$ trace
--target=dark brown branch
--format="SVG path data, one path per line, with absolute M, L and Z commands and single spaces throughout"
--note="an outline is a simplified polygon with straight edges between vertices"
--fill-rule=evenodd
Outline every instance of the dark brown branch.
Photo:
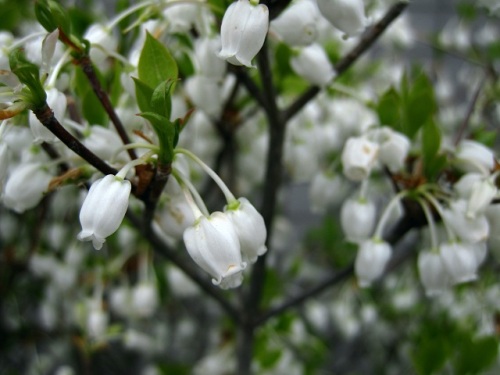
M 121 121 L 117 115 L 107 93 L 103 89 L 98 79 L 91 60 L 88 55 L 84 55 L 76 61 L 77 63 L 82 69 L 92 87 L 94 92 L 101 103 L 104 109 L 110 118 L 120 138 L 125 145 L 131 143 L 127 133 Z M 137 158 L 135 151 L 132 149 L 128 149 L 127 152 L 132 160 Z
M 109 165 L 97 156 L 66 130 L 55 117 L 53 112 L 46 103 L 43 107 L 33 110 L 33 112 L 41 123 L 46 127 L 69 148 L 105 175 L 112 174 L 116 174 L 118 171 Z
M 238 311 L 227 299 L 218 288 L 211 283 L 208 278 L 201 276 L 194 262 L 188 262 L 186 258 L 182 257 L 179 252 L 173 250 L 162 240 L 157 235 L 150 227 L 152 226 L 146 227 L 140 219 L 129 210 L 126 216 L 129 221 L 134 225 L 147 240 L 156 252 L 164 256 L 179 268 L 208 295 L 214 299 L 234 322 L 239 323 L 240 321 L 240 315 Z
M 342 74 L 357 61 L 362 54 L 370 48 L 373 44 L 387 28 L 404 10 L 408 6 L 408 2 L 403 1 L 397 3 L 390 8 L 382 19 L 373 26 L 370 30 L 365 33 L 357 45 L 334 66 L 338 77 Z M 312 86 L 284 111 L 284 116 L 286 120 L 291 118 L 296 114 L 311 100 L 322 90 L 319 86 Z

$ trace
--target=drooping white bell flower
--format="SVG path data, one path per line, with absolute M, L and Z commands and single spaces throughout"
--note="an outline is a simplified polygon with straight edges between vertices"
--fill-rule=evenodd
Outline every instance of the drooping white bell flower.
M 263 46 L 269 25 L 269 12 L 267 6 L 261 5 L 254 6 L 247 0 L 238 0 L 230 5 L 227 9 L 224 15 L 221 26 L 221 40 L 222 48 L 219 53 L 219 57 L 235 65 L 243 65 L 248 67 L 252 67 L 251 61 Z
M 143 281 L 132 289 L 131 294 L 131 306 L 134 312 L 134 315 L 142 318 L 146 318 L 152 316 L 156 310 L 159 302 L 158 297 L 157 289 L 154 283 L 147 281 Z
M 204 37 L 206 38 L 200 38 L 196 40 L 194 48 L 194 56 L 197 67 L 197 72 L 203 76 L 218 80 L 222 80 L 226 72 L 226 63 L 217 56 L 217 51 L 219 51 L 221 47 L 221 43 L 219 39 Z
M 222 87 L 219 79 L 198 74 L 188 78 L 185 83 L 185 90 L 188 96 L 195 106 L 202 110 L 207 115 L 213 117 L 218 117 L 222 110 L 223 102 Z
M 102 340 L 105 336 L 109 321 L 109 316 L 107 312 L 102 307 L 101 301 L 93 300 L 89 302 L 87 318 L 86 323 L 87 334 L 93 339 L 98 340 Z
M 388 127 L 381 127 L 377 133 L 377 139 L 380 148 L 378 157 L 380 162 L 388 167 L 391 172 L 395 172 L 399 170 L 403 167 L 411 145 L 408 137 L 403 134 L 393 130 Z
M 392 252 L 391 246 L 386 242 L 372 238 L 366 241 L 362 242 L 358 251 L 355 262 L 355 272 L 360 287 L 368 287 L 377 279 L 382 275 L 391 256 Z
M 47 190 L 52 177 L 44 167 L 37 163 L 27 163 L 20 165 L 14 169 L 8 178 L 5 185 L 3 199 L 5 206 L 19 213 L 21 213 L 36 206 L 41 200 L 44 194 Z
M 311 182 L 309 193 L 309 197 L 311 204 L 311 210 L 316 213 L 321 213 L 325 212 L 329 205 L 337 204 L 344 198 L 347 191 L 347 185 L 342 177 L 336 174 L 330 174 L 321 170 L 320 172 L 316 173 Z
M 361 181 L 368 177 L 377 160 L 379 149 L 378 144 L 370 141 L 364 137 L 352 137 L 347 140 L 344 146 L 341 157 L 344 175 L 349 179 L 353 181 Z
M 426 295 L 430 297 L 440 294 L 445 291 L 450 287 L 450 278 L 446 270 L 440 254 L 439 252 L 423 251 L 419 253 L 418 260 L 418 268 L 421 282 L 425 289 Z
M 493 152 L 486 146 L 476 141 L 470 140 L 462 140 L 456 149 L 455 156 L 458 162 L 457 166 L 465 172 L 475 172 L 483 174 L 488 174 L 494 168 L 495 158 Z
M 492 201 L 496 197 L 498 190 L 494 182 L 494 178 L 483 178 L 474 183 L 472 187 L 471 194 L 468 201 L 467 208 L 466 216 L 469 218 L 474 218 L 479 214 L 483 214 L 486 208 Z
M 240 249 L 240 243 L 233 224 L 227 215 L 221 212 L 214 212 L 209 217 L 201 216 L 195 225 L 186 229 L 183 235 L 186 248 L 191 257 L 199 266 L 213 277 L 212 282 L 224 289 L 239 287 L 243 279 L 242 272 L 246 266 L 246 262 L 242 261 Z
M 300 76 L 312 84 L 323 87 L 322 86 L 327 86 L 336 75 L 335 71 L 323 47 L 318 44 L 312 44 L 301 49 L 296 56 L 293 56 L 290 61 L 290 64 L 293 70 Z
M 450 208 L 443 211 L 443 218 L 456 235 L 463 241 L 469 243 L 476 243 L 488 240 L 487 239 L 490 231 L 488 221 L 484 214 L 478 214 L 472 217 L 467 214 L 467 210 L 468 202 L 464 200 L 457 200 L 450 203 Z
M 445 243 L 440 245 L 440 255 L 444 266 L 453 283 L 456 284 L 475 280 L 477 277 L 476 271 L 478 266 L 477 257 L 473 248 L 464 243 L 453 242 L 449 243 Z
M 108 56 L 107 51 L 115 51 L 118 45 L 117 38 L 112 34 L 112 30 L 109 30 L 106 26 L 99 24 L 92 24 L 86 31 L 83 37 L 91 43 L 90 56 L 94 64 L 102 68 L 103 64 Z
M 318 24 L 319 12 L 314 1 L 306 0 L 299 0 L 292 3 L 275 19 L 270 23 L 270 29 L 277 34 L 283 41 L 285 43 L 291 46 L 304 46 L 309 45 L 315 41 L 318 35 Z
M 454 191 L 457 193 L 459 198 L 467 200 L 470 199 L 474 185 L 483 178 L 483 174 L 471 172 L 473 173 L 467 173 L 462 176 L 453 186 Z
M 365 29 L 367 25 L 363 0 L 317 0 L 318 7 L 322 15 L 336 28 L 344 32 L 346 37 L 360 35 Z
M 242 197 L 238 199 L 239 205 L 235 209 L 231 208 L 231 205 L 225 207 L 224 211 L 232 222 L 236 231 L 240 244 L 243 261 L 253 263 L 257 260 L 258 256 L 263 255 L 267 250 L 265 243 L 267 235 L 265 224 L 263 217 L 247 199 Z
M 80 220 L 82 227 L 82 231 L 78 234 L 77 238 L 82 241 L 92 241 L 94 248 L 97 250 L 101 249 L 105 239 L 116 231 L 120 226 L 128 207 L 131 189 L 131 185 L 130 181 L 124 179 L 113 175 L 106 175 L 105 177 L 98 180 L 93 183 L 84 201 L 80 211 Z
M 123 145 L 122 141 L 116 132 L 112 129 L 97 125 L 93 125 L 88 128 L 88 135 L 83 139 L 82 143 L 101 159 L 111 162 L 122 161 L 127 161 L 127 153 L 124 151 L 118 152 Z
M 365 199 L 351 199 L 344 200 L 341 210 L 341 225 L 348 241 L 358 243 L 367 240 L 372 234 L 375 226 L 376 214 L 376 207 L 373 201 Z

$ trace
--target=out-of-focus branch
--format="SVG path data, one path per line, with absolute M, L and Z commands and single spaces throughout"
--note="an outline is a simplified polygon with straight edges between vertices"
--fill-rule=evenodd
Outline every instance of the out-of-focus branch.
M 335 65 L 335 70 L 337 74 L 337 77 L 343 74 L 349 67 L 355 63 L 364 52 L 368 50 L 394 20 L 402 13 L 409 3 L 406 1 L 400 1 L 391 7 L 380 21 L 376 23 L 373 27 L 366 32 L 355 47 Z M 312 86 L 304 93 L 284 111 L 284 116 L 287 120 L 291 118 L 296 114 L 311 100 L 322 90 L 319 86 Z

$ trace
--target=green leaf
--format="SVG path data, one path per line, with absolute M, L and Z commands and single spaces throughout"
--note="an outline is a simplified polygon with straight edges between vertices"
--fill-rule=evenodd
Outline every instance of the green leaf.
M 169 119 L 171 114 L 171 88 L 173 84 L 173 81 L 164 81 L 157 86 L 152 95 L 151 100 L 151 105 L 152 111 L 156 113 Z
M 147 33 L 145 43 L 141 52 L 138 64 L 138 71 L 139 79 L 152 88 L 156 88 L 161 82 L 168 81 L 176 82 L 178 75 L 178 68 L 174 59 L 166 47 L 160 42 L 148 33 Z
M 376 111 L 378 115 L 381 124 L 389 126 L 398 131 L 402 132 L 400 108 L 401 106 L 401 100 L 400 96 L 396 90 L 392 87 L 386 91 L 380 99 L 376 107 Z
M 152 112 L 144 112 L 139 114 L 142 117 L 148 120 L 152 125 L 158 137 L 159 141 L 160 148 L 159 157 L 159 162 L 165 165 L 171 163 L 173 159 L 174 155 L 174 141 L 176 137 L 175 130 L 175 126 L 171 123 L 169 119 L 156 113 Z
M 148 85 L 146 83 L 135 77 L 132 77 L 134 81 L 136 94 L 137 102 L 139 109 L 143 112 L 152 112 L 151 101 L 152 96 L 154 90 Z
M 56 1 L 52 0 L 37 0 L 35 3 L 35 13 L 36 17 L 39 22 L 47 31 L 51 32 L 58 28 L 60 28 L 65 34 L 69 36 L 71 32 L 71 25 L 69 16 L 66 12 L 64 8 Z
M 460 341 L 460 349 L 455 362 L 455 373 L 464 375 L 469 374 L 478 374 L 489 368 L 496 359 L 498 351 L 498 340 L 493 337 L 486 337 L 475 339 L 468 337 Z
M 422 128 L 422 152 L 424 163 L 432 160 L 438 152 L 440 148 L 441 142 L 441 133 L 439 128 L 434 121 L 428 121 Z
M 14 49 L 9 55 L 9 63 L 11 71 L 18 77 L 19 81 L 26 85 L 30 91 L 31 97 L 31 104 L 35 107 L 40 107 L 46 103 L 46 93 L 40 80 L 39 67 L 27 60 L 22 49 Z
M 404 132 L 409 138 L 413 139 L 421 127 L 436 113 L 437 107 L 432 83 L 425 74 L 421 73 L 418 76 L 408 88 L 408 92 L 403 92 L 404 118 Z

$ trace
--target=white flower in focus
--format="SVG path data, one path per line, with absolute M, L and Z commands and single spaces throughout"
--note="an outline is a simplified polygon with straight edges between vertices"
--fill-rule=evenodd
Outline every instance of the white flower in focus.
M 493 152 L 483 144 L 472 140 L 463 140 L 457 147 L 455 155 L 458 162 L 458 167 L 466 172 L 477 172 L 486 175 L 493 169 L 495 162 L 495 158 Z
M 261 5 L 254 6 L 247 0 L 238 0 L 230 5 L 227 9 L 224 15 L 221 26 L 221 38 L 222 48 L 219 53 L 219 57 L 226 60 L 230 63 L 236 65 L 243 65 L 248 67 L 252 67 L 251 61 L 263 46 L 269 25 L 269 12 L 267 6 Z
M 296 56 L 293 56 L 290 61 L 290 65 L 295 72 L 309 82 L 315 85 L 323 87 L 329 84 L 336 75 L 335 71 L 323 47 L 318 44 L 312 44 L 301 49 Z
M 270 23 L 270 29 L 279 35 L 280 38 L 287 44 L 291 46 L 305 46 L 314 42 L 318 35 L 318 24 L 319 12 L 314 1 L 306 0 L 299 0 L 292 3 L 275 19 Z
M 186 229 L 183 236 L 186 248 L 191 257 L 199 266 L 213 277 L 212 282 L 224 289 L 239 287 L 243 281 L 242 271 L 246 267 L 246 263 L 242 261 L 240 249 L 240 243 L 233 224 L 226 214 L 219 212 L 214 212 L 208 217 L 201 217 L 195 225 Z
M 346 37 L 360 35 L 365 29 L 367 25 L 363 0 L 317 0 L 318 7 L 322 15 L 336 28 L 344 32 Z
M 358 279 L 359 286 L 363 288 L 368 287 L 372 284 L 372 282 L 379 278 L 383 273 L 392 253 L 391 246 L 386 242 L 373 239 L 369 239 L 369 240 L 362 242 L 358 251 L 355 262 L 355 273 Z
M 425 289 L 426 295 L 430 297 L 440 294 L 448 289 L 450 285 L 450 279 L 443 262 L 440 254 L 436 252 L 424 251 L 420 251 L 418 258 L 418 268 L 421 282 Z
M 375 143 L 363 137 L 351 137 L 346 142 L 341 156 L 343 168 L 343 172 L 347 178 L 353 181 L 361 181 L 368 177 L 377 160 L 379 150 L 379 146 Z
M 48 187 L 52 177 L 39 163 L 27 163 L 20 165 L 14 169 L 8 178 L 5 185 L 3 199 L 5 206 L 19 213 L 21 213 L 36 206 L 41 200 Z
M 375 226 L 376 214 L 376 207 L 374 202 L 364 199 L 348 199 L 344 201 L 341 210 L 341 225 L 347 240 L 351 242 L 358 243 L 366 240 L 371 236 Z
M 82 227 L 82 231 L 78 234 L 77 238 L 82 241 L 92 241 L 94 248 L 97 250 L 101 249 L 105 239 L 116 231 L 120 226 L 128 207 L 131 189 L 131 185 L 130 181 L 119 178 L 113 175 L 108 175 L 93 183 L 84 201 L 80 211 L 80 220 Z
M 453 283 L 456 284 L 475 280 L 477 277 L 476 271 L 478 266 L 477 257 L 472 247 L 467 245 L 467 244 L 455 242 L 442 244 L 440 247 L 440 255 L 444 266 Z
M 239 204 L 237 208 L 233 209 L 227 206 L 223 209 L 233 224 L 240 243 L 242 256 L 244 261 L 252 263 L 256 261 L 258 256 L 263 255 L 267 250 L 265 243 L 266 242 L 267 232 L 264 220 L 262 216 L 246 198 L 238 198 Z

